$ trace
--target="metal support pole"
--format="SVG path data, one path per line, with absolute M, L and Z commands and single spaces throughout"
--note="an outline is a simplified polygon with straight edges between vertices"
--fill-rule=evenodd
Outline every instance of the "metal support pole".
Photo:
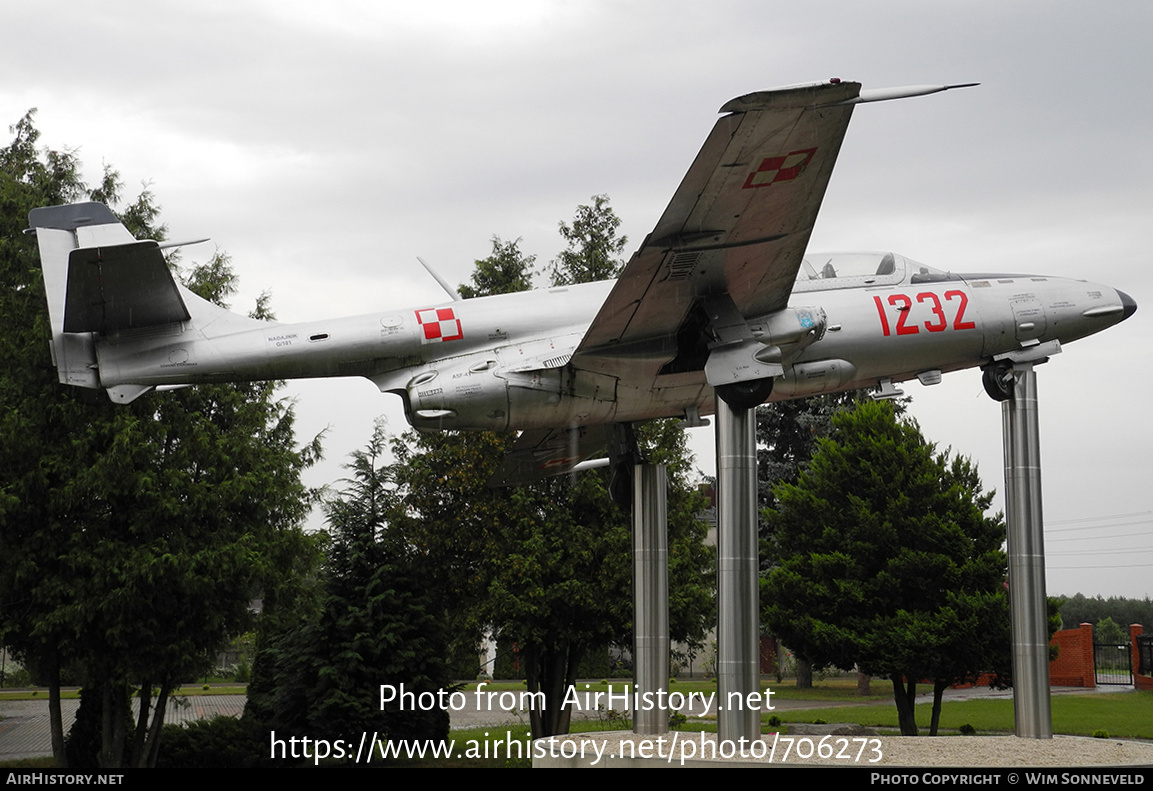
M 634 467 L 633 528 L 634 568 L 634 692 L 651 693 L 654 700 L 661 689 L 667 693 L 670 674 L 667 511 L 667 482 L 666 469 L 663 465 L 639 464 Z M 663 734 L 668 732 L 669 711 L 654 706 L 650 710 L 633 710 L 633 732 L 637 734 Z
M 747 707 L 751 693 L 759 692 L 758 619 L 758 568 L 756 479 L 755 409 L 733 409 L 719 397 L 716 402 L 718 593 L 718 712 L 718 738 L 724 740 L 755 739 L 760 735 L 760 710 Z
M 1040 456 L 1036 374 L 1031 363 L 1014 365 L 1013 396 L 1002 404 L 1003 418 L 1008 539 L 1009 589 L 1014 695 L 1015 730 L 1017 737 L 1041 739 L 1053 738 L 1050 699 L 1047 606 L 1044 559 Z

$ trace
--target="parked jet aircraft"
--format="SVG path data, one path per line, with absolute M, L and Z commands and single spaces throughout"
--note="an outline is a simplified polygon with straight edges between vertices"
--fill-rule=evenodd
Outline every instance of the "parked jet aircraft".
M 834 81 L 749 94 L 730 101 L 659 221 L 617 280 L 422 306 L 349 318 L 293 324 L 253 321 L 201 300 L 174 281 L 157 242 L 135 240 L 107 207 L 94 203 L 40 208 L 29 214 L 40 248 L 53 332 L 52 348 L 61 383 L 106 390 L 114 401 L 129 402 L 151 389 L 210 382 L 360 375 L 403 399 L 408 420 L 418 429 L 522 430 L 522 435 L 496 478 L 506 484 L 569 470 L 613 438 L 610 426 L 681 415 L 692 424 L 714 409 L 714 394 L 737 407 L 842 390 L 880 386 L 880 396 L 897 394 L 894 383 L 913 378 L 935 384 L 944 372 L 982 366 L 990 396 L 1008 398 L 1012 363 L 1040 360 L 1060 351 L 1061 345 L 1120 323 L 1137 309 L 1133 298 L 1109 286 L 1078 280 L 1018 274 L 971 274 L 940 271 L 892 252 L 805 254 L 807 244 L 853 108 L 859 103 L 932 93 L 958 85 L 862 91 L 858 83 Z

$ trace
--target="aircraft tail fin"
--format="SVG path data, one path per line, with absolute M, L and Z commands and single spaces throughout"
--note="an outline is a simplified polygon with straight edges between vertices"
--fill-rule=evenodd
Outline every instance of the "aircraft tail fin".
M 182 326 L 193 320 L 200 330 L 214 323 L 218 332 L 251 322 L 192 294 L 176 282 L 156 241 L 136 240 L 107 206 L 93 202 L 33 209 L 28 222 L 37 235 L 52 331 L 51 350 L 61 383 L 88 388 L 102 388 L 97 352 L 97 343 L 115 344 L 115 339 L 134 330 L 164 326 Z M 129 402 L 151 388 L 123 384 L 108 388 L 109 395 L 114 401 Z
M 36 208 L 29 213 L 29 225 L 36 233 L 46 291 L 52 333 L 51 352 L 61 383 L 88 388 L 100 388 L 93 332 L 65 332 L 65 319 L 69 274 L 73 252 L 90 245 L 98 250 L 101 245 L 120 245 L 136 241 L 106 205 L 91 202 L 71 205 Z

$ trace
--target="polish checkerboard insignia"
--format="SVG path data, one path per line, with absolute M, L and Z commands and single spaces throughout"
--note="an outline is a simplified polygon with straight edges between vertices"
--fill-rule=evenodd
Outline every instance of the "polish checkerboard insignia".
M 753 172 L 749 173 L 742 189 L 765 187 L 775 183 L 795 179 L 808 164 L 817 150 L 815 147 L 791 152 L 785 155 L 774 156 L 764 158 Z
M 460 320 L 455 317 L 453 308 L 436 308 L 415 310 L 416 318 L 423 331 L 422 344 L 459 340 L 463 338 L 463 330 Z

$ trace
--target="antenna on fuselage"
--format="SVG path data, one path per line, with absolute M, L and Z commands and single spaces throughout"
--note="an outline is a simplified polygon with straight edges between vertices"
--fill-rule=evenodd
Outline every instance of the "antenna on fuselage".
M 445 279 L 441 276 L 421 257 L 417 255 L 417 259 L 426 270 L 449 295 L 455 301 L 460 301 L 463 299 L 458 292 L 449 285 Z

